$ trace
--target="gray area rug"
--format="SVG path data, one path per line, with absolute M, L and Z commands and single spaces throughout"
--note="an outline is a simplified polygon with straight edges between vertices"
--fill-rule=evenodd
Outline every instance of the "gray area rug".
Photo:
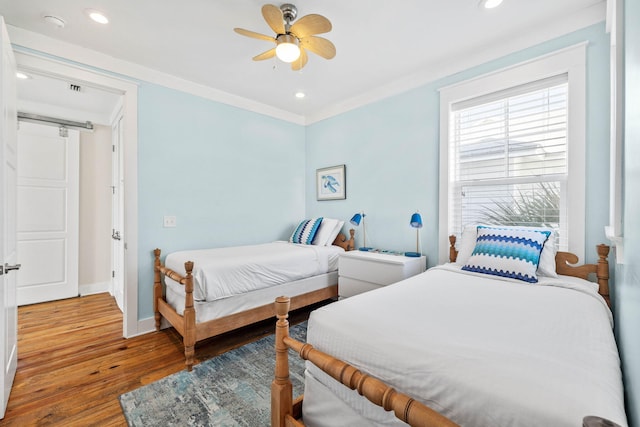
M 270 389 L 275 367 L 274 335 L 270 335 L 201 363 L 194 367 L 192 372 L 182 371 L 140 388 L 124 394 L 118 397 L 129 426 L 247 426 L 254 427 L 270 425 Z M 293 398 L 303 394 L 304 361 L 290 349 L 290 374 L 293 385 Z M 306 322 L 290 327 L 290 335 L 299 341 L 306 342 Z

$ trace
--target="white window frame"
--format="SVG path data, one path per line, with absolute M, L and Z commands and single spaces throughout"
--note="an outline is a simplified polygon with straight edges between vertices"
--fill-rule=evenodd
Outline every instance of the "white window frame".
M 439 263 L 447 262 L 449 253 L 448 246 L 450 230 L 449 219 L 449 192 L 450 176 L 449 165 L 450 117 L 452 104 L 467 100 L 561 74 L 566 73 L 568 77 L 568 145 L 567 149 L 568 163 L 567 191 L 568 197 L 568 250 L 584 260 L 585 246 L 586 144 L 586 54 L 587 41 L 546 55 L 440 89 L 440 178 L 439 201 Z
M 624 21 L 622 0 L 607 0 L 607 16 L 606 21 L 607 31 L 610 35 L 610 97 L 611 101 L 610 122 L 611 126 L 610 135 L 610 216 L 609 225 L 605 227 L 605 234 L 615 247 L 616 264 L 622 264 L 624 260 L 622 216 L 623 206 L 622 200 L 623 180 L 623 136 L 624 128 L 623 124 L 624 80 L 624 68 L 623 59 L 624 55 L 623 36 L 623 29 Z

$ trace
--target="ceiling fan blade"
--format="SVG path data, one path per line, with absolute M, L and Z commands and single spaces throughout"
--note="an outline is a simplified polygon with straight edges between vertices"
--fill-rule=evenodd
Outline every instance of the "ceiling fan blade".
M 300 39 L 300 45 L 306 49 L 326 59 L 332 59 L 336 54 L 336 49 L 332 42 L 324 38 L 315 36 L 311 36 Z
M 285 33 L 283 13 L 282 13 L 281 9 L 276 6 L 269 4 L 265 4 L 262 8 L 262 14 L 265 20 L 272 30 L 277 34 L 283 34 Z
M 255 62 L 256 61 L 264 60 L 272 58 L 276 55 L 276 51 L 275 48 L 273 48 L 260 54 L 252 58 Z
M 290 31 L 299 38 L 307 37 L 312 35 L 325 33 L 331 31 L 332 25 L 330 21 L 322 15 L 315 14 L 311 14 L 300 18 L 291 26 Z
M 275 38 L 273 37 L 262 34 L 248 30 L 240 28 L 234 28 L 234 31 L 239 34 L 249 37 L 263 40 L 275 42 Z
M 300 57 L 296 60 L 291 63 L 291 66 L 292 70 L 297 71 L 303 68 L 306 64 L 308 60 L 308 56 L 306 53 L 305 49 L 301 47 L 300 50 Z

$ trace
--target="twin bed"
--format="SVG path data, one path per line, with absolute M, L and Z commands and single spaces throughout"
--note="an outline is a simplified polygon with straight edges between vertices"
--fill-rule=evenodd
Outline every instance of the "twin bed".
M 340 232 L 344 222 L 328 218 L 313 218 L 301 222 L 294 231 L 289 241 L 280 241 L 258 245 L 174 252 L 167 255 L 163 265 L 160 249 L 154 249 L 154 308 L 156 329 L 160 331 L 163 317 L 183 338 L 186 368 L 190 371 L 195 363 L 195 343 L 200 341 L 274 316 L 273 299 L 284 294 L 291 296 L 292 310 L 337 297 L 337 267 L 340 254 L 355 247 L 354 231 L 350 229 L 350 239 Z
M 586 416 L 598 416 L 626 426 L 620 363 L 613 332 L 613 320 L 608 305 L 608 246 L 598 245 L 598 263 L 574 267 L 578 257 L 564 252 L 556 252 L 552 234 L 540 237 L 542 247 L 533 272 L 522 265 L 508 265 L 513 259 L 487 257 L 487 253 L 502 253 L 504 248 L 490 247 L 505 236 L 494 240 L 496 230 L 473 227 L 461 240 L 458 253 L 451 238 L 451 262 L 390 286 L 342 300 L 315 310 L 308 320 L 307 344 L 295 341 L 288 336 L 288 297 L 277 298 L 276 357 L 276 375 L 272 385 L 272 426 L 385 426 L 410 424 L 416 426 L 582 426 Z M 292 400 L 288 371 L 288 348 L 295 350 L 307 361 L 304 399 Z M 510 243 L 514 229 L 504 231 Z M 597 284 L 586 280 L 592 274 L 596 276 Z

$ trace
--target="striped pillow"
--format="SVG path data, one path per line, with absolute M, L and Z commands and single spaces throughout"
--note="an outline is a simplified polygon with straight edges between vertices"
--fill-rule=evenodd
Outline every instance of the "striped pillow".
M 536 272 L 544 245 L 552 231 L 478 226 L 476 244 L 472 254 L 467 262 L 462 268 L 463 270 L 511 278 L 531 283 L 538 283 Z
M 304 244 L 310 245 L 312 242 L 322 222 L 323 218 L 319 217 L 301 221 L 291 236 L 289 242 L 293 243 Z

